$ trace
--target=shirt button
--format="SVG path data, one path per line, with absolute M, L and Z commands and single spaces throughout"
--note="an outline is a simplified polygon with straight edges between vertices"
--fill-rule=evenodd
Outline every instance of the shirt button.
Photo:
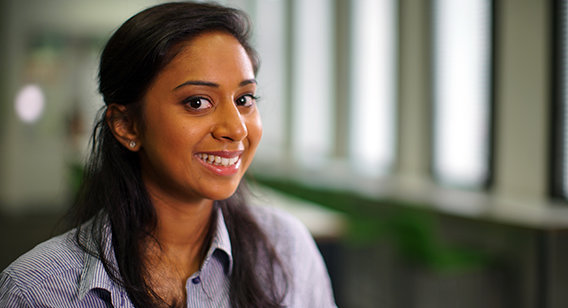
M 201 280 L 199 276 L 194 278 L 193 277 L 192 282 L 194 284 L 198 284 L 202 281 Z

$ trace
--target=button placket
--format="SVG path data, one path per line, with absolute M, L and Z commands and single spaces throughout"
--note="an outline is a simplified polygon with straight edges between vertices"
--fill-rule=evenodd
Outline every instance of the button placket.
M 197 272 L 187 280 L 186 285 L 186 290 L 188 303 L 192 303 L 193 304 L 198 303 L 203 301 L 206 296 L 204 288 L 204 283 L 203 278 L 201 272 Z

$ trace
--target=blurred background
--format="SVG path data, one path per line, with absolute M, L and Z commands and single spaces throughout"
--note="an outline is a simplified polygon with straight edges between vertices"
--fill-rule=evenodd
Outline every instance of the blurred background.
M 263 61 L 258 78 L 264 137 L 249 175 L 257 203 L 283 207 L 299 217 L 313 233 L 328 266 L 339 307 L 564 307 L 568 305 L 568 199 L 568 192 L 568 48 L 567 0 L 230 0 L 220 2 L 247 11 L 255 24 L 254 41 Z M 0 0 L 0 250 L 0 269 L 38 243 L 62 231 L 58 227 L 78 184 L 95 115 L 104 103 L 97 92 L 97 63 L 101 48 L 116 28 L 132 14 L 161 1 L 125 0 Z

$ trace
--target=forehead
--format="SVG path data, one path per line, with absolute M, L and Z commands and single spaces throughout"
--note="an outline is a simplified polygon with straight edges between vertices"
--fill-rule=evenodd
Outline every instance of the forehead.
M 179 51 L 169 64 L 160 72 L 164 74 L 173 73 L 186 75 L 186 78 L 202 78 L 214 80 L 224 76 L 226 77 L 231 76 L 246 79 L 254 78 L 254 73 L 252 63 L 245 49 L 236 38 L 229 34 L 224 32 L 206 32 L 192 39 L 182 43 L 177 47 Z

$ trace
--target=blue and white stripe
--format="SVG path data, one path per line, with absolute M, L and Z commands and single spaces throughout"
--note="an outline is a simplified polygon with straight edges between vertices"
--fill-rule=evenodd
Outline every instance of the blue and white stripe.
M 75 229 L 53 238 L 39 245 L 15 261 L 0 274 L 0 307 L 55 307 L 60 308 L 75 307 L 115 307 L 134 308 L 125 291 L 111 280 L 99 259 L 81 250 L 74 241 Z M 291 280 L 285 302 L 288 307 L 335 307 L 329 279 L 322 258 L 306 228 L 294 218 L 279 211 L 267 208 L 254 207 L 254 212 L 258 222 L 274 245 L 283 263 L 289 270 Z M 186 281 L 187 307 L 202 307 L 223 308 L 230 307 L 229 292 L 229 278 L 233 265 L 231 243 L 222 213 L 217 214 L 217 226 L 210 249 L 200 270 Z M 108 242 L 105 250 L 110 260 L 116 263 L 112 249 L 110 228 L 106 228 Z

